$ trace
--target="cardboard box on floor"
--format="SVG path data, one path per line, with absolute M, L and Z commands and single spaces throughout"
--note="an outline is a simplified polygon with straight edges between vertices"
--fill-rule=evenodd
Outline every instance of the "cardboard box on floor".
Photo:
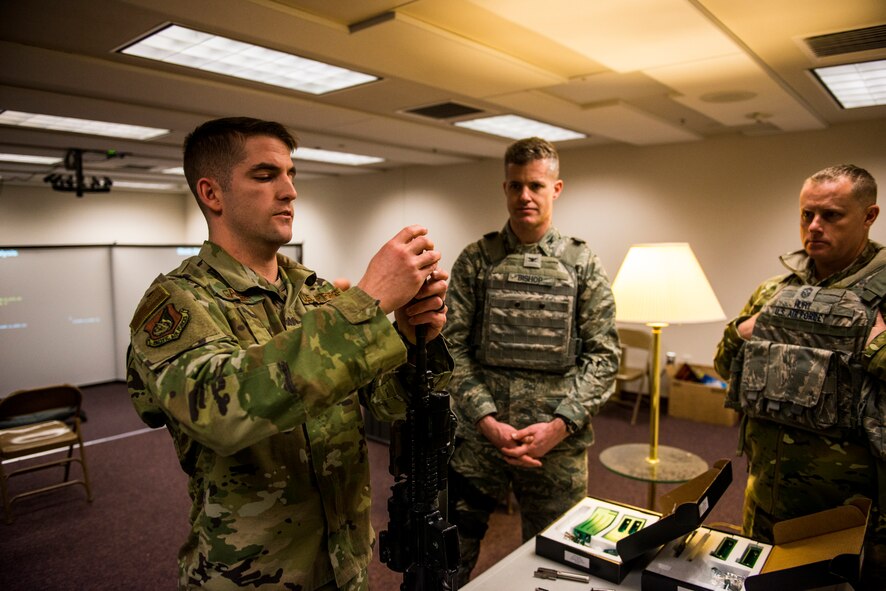
M 859 498 L 845 505 L 813 514 L 777 523 L 773 529 L 774 546 L 760 574 L 746 579 L 745 584 L 746 591 L 769 591 L 818 589 L 830 585 L 845 589 L 847 584 L 856 587 L 861 571 L 864 541 L 871 505 L 870 499 Z
M 662 513 L 589 497 L 580 502 L 542 532 L 536 536 L 536 554 L 557 561 L 570 567 L 619 584 L 634 566 L 649 560 L 662 545 L 694 530 L 703 522 L 732 481 L 731 461 L 722 458 L 703 474 L 671 491 L 659 500 Z M 621 513 L 612 526 L 624 519 L 645 519 L 650 522 L 635 533 L 623 537 L 614 543 L 614 548 L 607 547 L 603 539 L 609 530 L 603 527 L 592 542 L 603 542 L 602 546 L 588 546 L 571 539 L 576 527 L 597 507 L 613 507 Z
M 738 420 L 738 413 L 733 410 L 724 407 L 725 390 L 714 386 L 687 380 L 679 379 L 675 376 L 671 378 L 668 398 L 668 416 L 727 426 L 734 426 Z M 696 372 L 709 375 L 721 380 L 712 366 L 692 365 Z

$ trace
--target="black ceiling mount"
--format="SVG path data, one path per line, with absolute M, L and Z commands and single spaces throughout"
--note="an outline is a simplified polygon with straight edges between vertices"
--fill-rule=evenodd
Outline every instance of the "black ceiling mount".
M 101 151 L 97 150 L 87 150 L 72 148 L 67 151 L 64 161 L 65 170 L 72 170 L 74 174 L 66 174 L 52 173 L 44 177 L 44 182 L 50 183 L 53 190 L 67 192 L 76 192 L 77 197 L 81 197 L 86 193 L 110 192 L 113 181 L 107 176 L 100 178 L 93 176 L 87 185 L 83 171 L 83 152 L 91 152 L 103 154 L 108 159 L 119 157 L 125 157 L 126 153 L 120 153 L 114 150 Z

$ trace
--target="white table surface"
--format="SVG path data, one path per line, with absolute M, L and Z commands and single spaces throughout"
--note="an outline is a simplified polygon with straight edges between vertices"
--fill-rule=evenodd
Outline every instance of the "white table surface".
M 465 591 L 535 591 L 538 587 L 550 591 L 590 591 L 594 589 L 618 591 L 640 591 L 642 566 L 638 565 L 631 570 L 620 585 L 592 576 L 589 584 L 559 579 L 551 580 L 533 577 L 537 567 L 545 567 L 568 572 L 580 572 L 573 568 L 535 554 L 535 539 L 533 538 L 478 576 L 461 589 Z

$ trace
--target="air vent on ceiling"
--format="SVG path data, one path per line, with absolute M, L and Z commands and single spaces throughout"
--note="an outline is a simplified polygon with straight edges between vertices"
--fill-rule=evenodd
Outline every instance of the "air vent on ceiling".
M 833 33 L 806 38 L 804 41 L 815 56 L 820 58 L 858 52 L 882 49 L 886 49 L 886 25 L 875 26 Z
M 454 102 L 445 102 L 412 109 L 407 109 L 406 112 L 417 115 L 440 120 L 449 119 L 482 113 L 482 110 L 472 107 Z

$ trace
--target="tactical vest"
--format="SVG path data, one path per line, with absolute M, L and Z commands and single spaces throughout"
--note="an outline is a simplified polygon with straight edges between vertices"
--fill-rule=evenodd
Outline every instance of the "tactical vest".
M 886 292 L 886 274 L 881 260 L 872 272 L 868 267 L 828 288 L 805 285 L 782 287 L 763 308 L 756 320 L 751 339 L 745 343 L 732 363 L 732 373 L 726 404 L 753 417 L 818 432 L 831 437 L 843 437 L 851 433 L 859 433 L 865 406 L 878 387 L 875 380 L 868 375 L 861 361 L 867 338 L 875 321 L 878 308 Z
M 535 253 L 506 253 L 503 236 L 496 232 L 485 235 L 478 244 L 487 264 L 479 293 L 485 294 L 482 303 L 478 302 L 478 310 L 482 310 L 482 315 L 474 327 L 475 355 L 478 361 L 486 365 L 547 371 L 563 373 L 576 365 L 576 359 L 580 351 L 580 339 L 577 334 L 576 317 L 578 286 L 576 266 L 583 250 L 583 241 L 572 239 L 566 245 L 561 258 Z

